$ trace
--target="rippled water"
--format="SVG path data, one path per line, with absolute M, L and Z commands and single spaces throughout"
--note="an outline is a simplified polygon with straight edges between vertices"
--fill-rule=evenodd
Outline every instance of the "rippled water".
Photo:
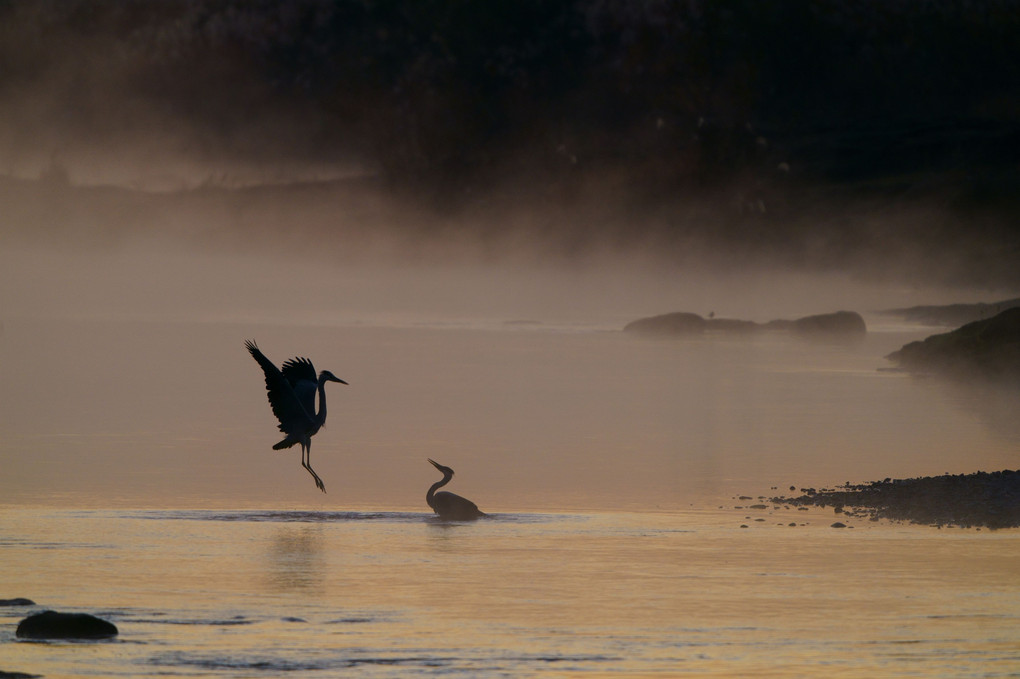
M 344 676 L 664 676 L 1015 676 L 1020 669 L 1020 597 L 1015 560 L 1020 533 L 954 530 L 870 523 L 840 530 L 830 528 L 831 512 L 727 509 L 676 513 L 500 514 L 473 524 L 449 524 L 418 512 L 9 510 L 0 515 L 0 578 L 4 595 L 32 597 L 36 608 L 0 608 L 0 670 L 63 676 L 198 676 L 221 677 Z M 115 640 L 96 642 L 18 641 L 13 636 L 18 619 L 41 608 L 90 612 L 113 621 L 121 632 Z

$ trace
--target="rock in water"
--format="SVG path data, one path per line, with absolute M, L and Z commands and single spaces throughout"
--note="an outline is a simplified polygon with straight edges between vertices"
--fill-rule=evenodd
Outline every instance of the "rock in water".
M 674 312 L 652 317 L 644 318 L 629 323 L 624 327 L 624 331 L 634 333 L 649 335 L 664 335 L 668 336 L 683 335 L 699 335 L 704 333 L 706 325 L 706 320 L 697 314 L 686 312 Z
M 830 338 L 856 339 L 863 338 L 867 332 L 867 327 L 862 317 L 857 312 L 849 311 L 839 311 L 831 313 L 821 314 L 802 317 L 795 320 L 774 320 L 766 324 L 767 329 L 787 331 L 802 337 L 832 339 Z
M 829 339 L 861 339 L 867 334 L 866 324 L 859 313 L 851 311 L 838 312 L 808 316 L 792 320 L 774 320 L 764 324 L 759 324 L 749 320 L 714 318 L 706 319 L 696 314 L 688 312 L 676 312 L 638 319 L 624 326 L 624 332 L 644 335 L 677 337 L 698 336 L 708 333 L 717 333 L 723 335 L 748 335 L 767 330 L 789 332 L 801 337 Z
M 46 611 L 28 617 L 21 621 L 16 630 L 17 638 L 42 639 L 96 639 L 112 637 L 118 635 L 118 630 L 114 624 L 89 614 L 81 613 L 62 613 L 54 611 Z
M 32 600 L 25 598 L 17 597 L 19 598 L 5 599 L 0 599 L 0 606 L 33 606 L 36 604 Z
M 867 330 L 866 325 L 862 317 L 857 312 L 849 311 L 837 311 L 839 312 L 802 317 L 793 322 L 794 331 L 798 334 L 816 336 L 822 335 L 831 336 L 845 336 L 849 337 L 866 335 Z

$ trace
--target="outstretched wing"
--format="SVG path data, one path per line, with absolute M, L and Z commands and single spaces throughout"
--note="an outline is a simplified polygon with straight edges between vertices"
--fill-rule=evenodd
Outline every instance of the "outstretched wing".
M 294 391 L 300 403 L 310 417 L 314 417 L 315 411 L 315 395 L 317 388 L 317 376 L 311 361 L 307 358 L 299 357 L 285 361 L 282 366 L 282 373 Z
M 253 341 L 247 340 L 245 344 L 249 352 L 262 368 L 265 378 L 268 399 L 274 414 L 280 422 L 279 429 L 283 432 L 289 434 L 301 434 L 313 426 L 313 420 L 302 404 L 290 383 L 283 373 L 261 352 Z

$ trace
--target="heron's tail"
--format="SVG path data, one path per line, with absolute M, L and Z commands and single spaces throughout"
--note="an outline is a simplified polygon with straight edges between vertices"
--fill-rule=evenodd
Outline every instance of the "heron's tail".
M 275 450 L 280 450 L 285 449 L 291 447 L 299 442 L 288 437 L 274 445 L 271 447 Z

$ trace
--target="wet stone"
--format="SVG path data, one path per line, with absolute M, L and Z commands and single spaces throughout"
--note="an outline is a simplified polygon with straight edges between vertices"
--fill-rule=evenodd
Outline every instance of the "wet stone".
M 64 613 L 53 611 L 45 611 L 26 618 L 19 623 L 16 632 L 17 638 L 42 639 L 97 639 L 115 637 L 118 633 L 116 626 L 109 622 L 92 615 L 83 613 Z

